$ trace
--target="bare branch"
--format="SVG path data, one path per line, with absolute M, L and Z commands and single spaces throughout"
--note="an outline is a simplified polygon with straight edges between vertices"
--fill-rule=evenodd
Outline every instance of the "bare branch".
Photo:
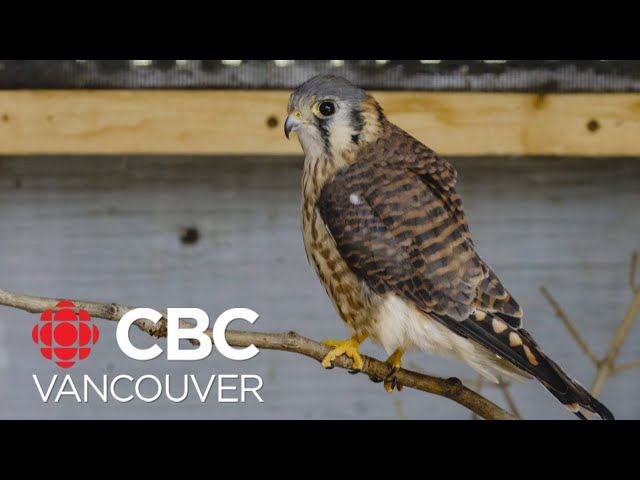
M 550 304 L 554 310 L 556 315 L 561 321 L 575 340 L 584 353 L 590 358 L 594 365 L 598 365 L 599 361 L 596 355 L 593 353 L 584 339 L 577 329 L 570 320 L 558 302 L 545 287 L 541 287 L 540 290 L 542 294 Z
M 631 370 L 636 368 L 640 368 L 640 360 L 635 360 L 637 361 L 630 362 L 613 368 L 610 375 L 613 376 L 617 375 L 626 371 Z
M 633 252 L 631 256 L 630 275 L 630 286 L 634 296 L 620 325 L 617 330 L 606 354 L 598 365 L 598 370 L 591 389 L 593 395 L 598 397 L 603 389 L 605 381 L 608 377 L 636 367 L 633 363 L 617 367 L 614 366 L 620 351 L 640 311 L 640 288 L 636 288 L 635 280 L 638 261 L 638 256 L 637 252 Z
M 504 399 L 508 406 L 509 410 L 513 413 L 516 418 L 521 419 L 522 417 L 517 406 L 510 389 L 511 383 L 509 382 L 504 382 L 500 384 Z
M 625 340 L 631 329 L 636 318 L 640 312 L 640 289 L 635 294 L 633 299 L 627 310 L 623 320 L 618 328 L 607 353 L 600 363 L 596 377 L 592 385 L 591 392 L 595 397 L 599 397 L 607 377 L 613 374 L 615 361 Z
M 483 378 L 479 376 L 477 377 L 478 378 L 464 383 L 468 383 L 478 394 L 480 394 L 482 389 L 485 384 L 485 382 Z M 480 418 L 477 413 L 473 412 L 471 412 L 471 420 L 479 420 Z
M 522 419 L 521 415 L 514 399 L 511 393 L 511 388 L 512 382 L 508 381 L 502 377 L 498 376 L 499 383 L 492 382 L 481 376 L 479 376 L 474 379 L 468 380 L 464 380 L 464 383 L 467 384 L 479 393 L 481 392 L 484 387 L 500 390 L 507 406 L 513 415 L 518 419 Z M 476 421 L 479 417 L 474 413 L 471 418 Z
M 607 352 L 602 359 L 597 358 L 589 348 L 587 344 L 558 303 L 545 287 L 541 287 L 541 292 L 553 307 L 557 315 L 582 349 L 597 367 L 596 375 L 591 387 L 591 393 L 596 397 L 600 396 L 607 378 L 617 375 L 626 371 L 640 367 L 640 360 L 616 367 L 615 363 L 622 347 L 640 311 L 640 290 L 637 286 L 635 281 L 638 263 L 638 252 L 633 252 L 631 256 L 629 284 L 634 296 L 621 323 L 616 332 Z
M 514 420 L 516 417 L 465 386 L 457 378 L 443 379 L 402 369 L 396 375 L 398 382 L 406 387 L 445 397 L 467 408 L 485 419 L 504 420 Z M 321 361 L 330 350 L 327 346 L 302 336 L 294 332 L 282 333 L 266 333 L 235 331 L 227 330 L 227 341 L 231 346 L 242 347 L 254 345 L 258 348 L 294 352 Z M 15 293 L 0 289 L 0 304 L 34 313 L 40 313 L 49 309 L 55 309 L 58 302 L 64 300 Z M 135 307 L 113 303 L 105 303 L 76 300 L 71 300 L 77 307 L 85 310 L 93 317 L 118 322 L 122 316 Z M 360 373 L 384 379 L 391 369 L 387 363 L 363 355 L 364 366 Z M 145 332 L 158 337 L 167 337 L 166 323 L 162 322 L 155 324 L 149 320 L 141 319 L 134 324 Z M 334 365 L 344 369 L 352 369 L 352 360 L 344 355 L 335 360 Z M 180 325 L 188 328 L 191 324 L 183 320 Z M 208 329 L 207 334 L 212 339 L 212 332 Z

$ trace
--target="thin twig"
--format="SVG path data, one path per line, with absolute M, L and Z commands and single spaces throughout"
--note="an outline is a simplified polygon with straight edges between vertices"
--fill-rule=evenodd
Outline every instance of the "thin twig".
M 630 362 L 619 366 L 615 366 L 611 371 L 610 375 L 613 376 L 617 375 L 626 371 L 631 370 L 636 368 L 640 368 L 640 360 L 635 360 L 637 361 Z
M 501 383 L 502 388 L 501 388 L 503 396 L 510 410 L 518 419 L 522 418 L 521 414 L 511 393 L 510 387 L 512 383 L 508 382 L 504 382 L 506 383 Z
M 597 367 L 596 375 L 591 388 L 592 395 L 599 398 L 607 378 L 632 369 L 640 367 L 640 360 L 616 367 L 615 363 L 622 347 L 640 311 L 640 288 L 637 288 L 635 280 L 638 263 L 638 252 L 633 252 L 631 256 L 629 284 L 634 296 L 613 338 L 606 354 L 600 359 L 595 356 L 557 301 L 553 297 L 545 287 L 541 287 L 541 292 L 553 307 L 557 315 L 582 349 Z
M 609 348 L 606 354 L 602 360 L 594 381 L 591 388 L 591 392 L 596 398 L 600 395 L 605 381 L 608 376 L 612 374 L 615 361 L 626 338 L 640 310 L 640 290 L 635 293 L 634 298 L 629 306 L 622 322 L 618 328 Z
M 402 369 L 396 373 L 397 381 L 406 387 L 445 397 L 465 407 L 486 419 L 505 420 L 515 420 L 515 416 L 501 408 L 482 396 L 464 386 L 457 378 L 443 379 Z M 293 332 L 283 333 L 266 333 L 235 331 L 227 330 L 226 338 L 229 345 L 239 347 L 254 345 L 258 348 L 294 352 L 321 361 L 330 350 L 327 346 Z M 39 313 L 56 308 L 56 304 L 63 299 L 56 299 L 15 293 L 0 289 L 0 304 L 34 313 Z M 79 308 L 86 310 L 90 316 L 112 321 L 119 321 L 125 313 L 137 307 L 109 303 L 105 303 L 76 300 L 70 300 Z M 361 372 L 371 377 L 384 378 L 388 375 L 390 368 L 386 363 L 363 355 L 364 365 Z M 167 337 L 166 323 L 161 321 L 157 324 L 145 319 L 140 319 L 134 323 L 141 330 L 157 337 Z M 335 366 L 345 369 L 352 369 L 353 360 L 343 355 L 334 361 Z M 192 325 L 182 319 L 181 327 L 188 328 Z M 212 339 L 212 332 L 209 328 L 206 333 Z
M 562 322 L 582 350 L 590 359 L 594 365 L 599 365 L 599 360 L 589 347 L 585 340 L 570 320 L 558 302 L 545 287 L 541 287 L 540 290 L 542 294 L 552 306 L 556 315 Z
M 512 382 L 508 381 L 501 377 L 499 377 L 499 383 L 492 382 L 481 376 L 478 376 L 477 378 L 463 382 L 467 384 L 477 392 L 480 393 L 484 387 L 500 390 L 505 401 L 510 411 L 516 418 L 521 419 L 521 415 L 512 394 L 510 389 Z M 474 413 L 472 413 L 471 419 L 476 420 L 480 418 Z

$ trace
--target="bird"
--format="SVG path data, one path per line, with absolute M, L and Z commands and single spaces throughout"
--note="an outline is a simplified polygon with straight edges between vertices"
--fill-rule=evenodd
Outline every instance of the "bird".
M 324 344 L 332 348 L 321 362 L 324 368 L 332 368 L 334 360 L 342 355 L 352 358 L 352 371 L 356 373 L 365 365 L 358 348 L 367 338 L 387 351 L 390 370 L 385 379 L 371 378 L 382 383 L 389 394 L 402 388 L 396 379 L 405 351 L 419 351 L 461 361 L 491 381 L 498 383 L 498 375 L 517 380 L 536 379 L 571 412 L 585 420 L 585 411 L 597 414 L 603 419 L 614 419 L 613 413 L 552 361 L 522 325 L 523 311 L 492 269 L 477 252 L 463 208 L 462 198 L 456 191 L 457 172 L 449 162 L 389 120 L 374 97 L 346 79 L 335 75 L 323 74 L 309 79 L 293 91 L 289 99 L 284 129 L 287 140 L 295 132 L 303 151 L 301 226 L 306 256 L 351 336 L 346 340 L 324 340 Z

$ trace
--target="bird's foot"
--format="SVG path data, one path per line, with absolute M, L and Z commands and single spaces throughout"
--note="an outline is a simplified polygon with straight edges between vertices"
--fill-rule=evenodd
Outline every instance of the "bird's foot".
M 324 368 L 327 369 L 333 368 L 333 361 L 343 354 L 352 359 L 353 361 L 352 371 L 356 372 L 361 370 L 364 366 L 364 362 L 359 352 L 358 347 L 364 340 L 355 336 L 347 340 L 342 341 L 338 340 L 326 340 L 321 343 L 334 348 L 326 354 L 321 363 Z
M 384 362 L 389 365 L 391 369 L 385 378 L 383 379 L 376 377 L 369 377 L 373 382 L 378 383 L 384 382 L 384 388 L 389 393 L 393 393 L 394 389 L 401 391 L 404 386 L 397 381 L 396 373 L 402 368 L 402 357 L 404 353 L 403 349 L 398 349 Z
M 403 349 L 398 349 L 387 359 L 386 363 L 390 365 L 391 369 L 388 375 L 384 380 L 384 386 L 385 390 L 389 393 L 393 393 L 394 388 L 401 392 L 403 387 L 397 380 L 396 373 L 401 369 L 402 365 L 402 357 L 404 353 Z

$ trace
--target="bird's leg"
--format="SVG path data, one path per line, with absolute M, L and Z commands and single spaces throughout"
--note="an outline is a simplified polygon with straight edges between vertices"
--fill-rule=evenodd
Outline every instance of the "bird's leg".
M 389 374 L 385 377 L 384 382 L 384 386 L 385 390 L 389 393 L 393 392 L 394 388 L 401 392 L 403 386 L 397 382 L 396 373 L 401 369 L 402 365 L 402 357 L 404 353 L 403 349 L 398 348 L 394 352 L 385 362 L 391 366 Z
M 345 355 L 353 360 L 353 371 L 358 371 L 363 368 L 364 362 L 358 350 L 359 345 L 367 339 L 368 335 L 367 333 L 356 333 L 354 336 L 347 340 L 342 341 L 336 340 L 326 340 L 321 343 L 334 348 L 322 359 L 322 366 L 328 369 L 333 367 L 333 361 L 340 356 L 344 354 Z
M 402 357 L 404 353 L 403 349 L 398 348 L 394 352 L 385 362 L 391 367 L 390 371 L 384 379 L 376 377 L 370 377 L 371 380 L 376 383 L 384 382 L 384 388 L 388 393 L 392 393 L 394 389 L 401 391 L 403 386 L 397 382 L 396 374 L 402 366 Z

